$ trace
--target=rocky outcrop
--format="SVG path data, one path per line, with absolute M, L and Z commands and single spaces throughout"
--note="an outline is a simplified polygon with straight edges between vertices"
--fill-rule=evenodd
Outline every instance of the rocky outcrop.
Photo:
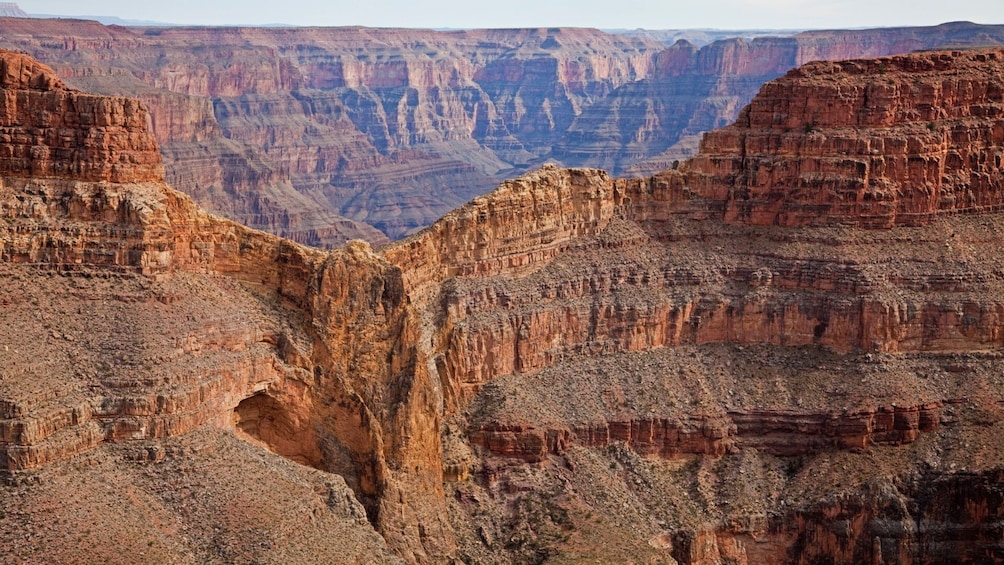
M 910 191 L 930 180 L 924 167 L 896 166 L 928 157 L 944 172 L 937 194 L 993 196 L 1001 184 L 993 159 L 1001 141 L 993 139 L 995 109 L 999 51 L 926 53 L 900 58 L 808 65 L 767 86 L 735 126 L 707 135 L 700 155 L 676 169 L 645 180 L 614 180 L 597 171 L 545 169 L 512 182 L 384 252 L 404 270 L 405 287 L 424 313 L 427 340 L 448 407 L 455 406 L 472 445 L 482 450 L 485 489 L 546 488 L 509 486 L 520 476 L 498 460 L 528 462 L 541 469 L 565 461 L 575 471 L 581 446 L 686 460 L 694 455 L 730 461 L 754 454 L 787 462 L 774 476 L 800 476 L 799 463 L 836 452 L 895 453 L 983 433 L 958 420 L 959 409 L 990 426 L 997 426 L 999 391 L 991 381 L 1000 364 L 1000 282 L 993 252 L 1001 227 L 995 204 L 955 206 L 947 197 L 918 214 Z M 959 553 L 951 541 L 932 549 L 907 532 L 879 531 L 895 514 L 891 507 L 864 512 L 864 489 L 848 495 L 844 510 L 806 519 L 812 504 L 774 513 L 770 520 L 709 509 L 720 525 L 681 527 L 668 543 L 677 562 L 791 562 L 813 554 L 843 562 L 878 562 L 895 554 L 906 560 L 935 560 Z M 779 177 L 776 192 L 749 190 L 747 215 L 745 190 L 770 161 L 781 170 L 817 166 L 810 156 L 787 148 L 821 146 L 819 161 L 847 158 L 837 149 L 874 136 L 899 140 L 904 153 L 872 154 L 889 165 L 870 175 L 895 196 L 884 221 L 876 221 L 865 196 L 846 212 L 830 203 L 841 173 Z M 822 95 L 831 84 L 853 84 L 852 92 L 912 92 L 881 104 L 895 113 L 872 128 L 871 98 Z M 839 532 L 815 554 L 804 545 L 845 519 L 870 523 L 875 536 Z M 793 128 L 788 116 L 838 106 L 838 98 L 848 104 L 811 127 Z M 450 461 L 453 477 L 477 473 L 478 465 L 459 453 Z M 933 115 L 945 116 L 944 128 L 958 134 L 935 143 L 928 122 Z M 881 481 L 904 470 L 862 471 L 862 481 Z M 776 120 L 784 144 L 759 141 L 771 134 L 763 120 Z M 723 139 L 743 139 L 731 151 L 717 148 Z M 950 154 L 960 155 L 961 170 L 943 165 Z M 957 528 L 968 519 L 960 514 L 943 528 Z M 658 480 L 652 477 L 629 477 L 636 485 Z M 797 208 L 799 215 L 761 212 Z M 554 485 L 571 479 L 556 469 Z M 922 490 L 913 475 L 900 480 Z M 768 481 L 764 490 L 788 488 Z
M 802 225 L 816 223 L 861 223 L 877 227 L 928 223 L 936 214 L 997 209 L 1001 204 L 993 188 L 1001 184 L 1000 169 L 1004 131 L 993 123 L 1004 111 L 1004 85 L 999 78 L 999 53 L 955 52 L 854 62 L 809 64 L 766 86 L 734 125 L 709 135 L 702 144 L 702 155 L 691 164 L 693 171 L 712 178 L 697 190 L 718 199 L 727 198 L 726 221 L 768 225 Z M 812 89 L 812 99 L 796 94 Z
M 420 298 L 436 290 L 429 285 L 453 278 L 458 281 L 429 302 L 444 311 L 452 330 L 443 336 L 443 362 L 449 375 L 462 375 L 470 385 L 512 372 L 532 372 L 583 352 L 637 351 L 659 346 L 722 341 L 765 342 L 781 345 L 821 344 L 841 350 L 922 351 L 981 349 L 996 341 L 998 303 L 972 301 L 973 283 L 995 289 L 994 277 L 973 277 L 958 270 L 988 258 L 976 250 L 994 238 L 990 222 L 977 228 L 958 226 L 960 240 L 968 242 L 958 266 L 940 265 L 934 273 L 925 271 L 931 248 L 911 233 L 913 266 L 879 258 L 875 248 L 903 241 L 900 233 L 870 233 L 865 240 L 851 239 L 841 230 L 794 233 L 707 229 L 700 222 L 717 213 L 732 223 L 798 225 L 775 216 L 747 221 L 733 211 L 742 205 L 746 170 L 723 169 L 716 151 L 720 139 L 750 139 L 742 123 L 707 136 L 702 154 L 676 171 L 646 181 L 612 180 L 601 173 L 547 169 L 504 185 L 499 191 L 451 214 L 421 235 L 390 248 L 385 255 L 404 269 L 408 286 Z M 894 59 L 900 67 L 914 65 L 914 71 L 899 74 L 872 72 L 870 82 L 855 78 L 855 88 L 863 92 L 893 80 L 900 84 L 934 83 L 976 64 L 974 83 L 992 85 L 994 53 L 954 53 Z M 831 184 L 814 175 L 779 179 L 778 187 L 804 183 L 797 191 L 770 195 L 772 205 L 799 207 L 807 214 L 799 223 L 811 225 L 864 222 L 871 227 L 886 225 L 864 211 L 874 201 L 859 194 L 856 216 L 842 215 L 830 206 L 800 203 L 797 198 L 832 200 Z M 922 187 L 927 171 L 904 166 L 928 153 L 921 144 L 931 134 L 925 120 L 913 123 L 900 119 L 896 127 L 874 129 L 918 151 L 875 158 L 905 165 L 885 167 L 870 181 L 877 185 Z M 941 157 L 975 151 L 973 172 L 993 187 L 1001 183 L 993 170 L 995 143 L 982 133 L 991 121 L 945 126 L 976 145 L 939 143 Z M 983 87 L 972 98 L 955 103 L 953 97 L 904 100 L 899 112 L 906 115 L 924 108 L 933 113 L 994 112 Z M 832 130 L 822 124 L 813 130 L 778 127 L 795 147 L 831 143 Z M 810 66 L 764 89 L 797 93 L 796 82 L 820 66 Z M 786 146 L 763 142 L 761 161 L 786 159 Z M 734 147 L 726 163 L 738 167 L 758 162 L 741 147 Z M 711 244 L 723 262 L 717 267 L 702 261 L 700 253 Z M 868 113 L 863 94 L 845 113 L 856 116 Z M 531 211 L 534 224 L 518 223 L 513 219 Z M 477 281 L 491 276 L 516 279 L 503 283 Z M 610 298 L 610 305 L 589 301 L 599 293 Z M 783 121 L 786 114 L 766 111 L 758 113 Z M 993 210 L 991 206 L 962 208 L 970 213 Z M 925 66 L 931 60 L 943 61 L 940 71 Z M 844 249 L 838 260 L 831 249 L 836 244 Z M 800 153 L 790 158 L 811 167 Z M 785 245 L 789 241 L 800 241 L 803 250 Z M 750 113 L 772 97 L 751 105 Z M 959 179 L 947 168 L 945 179 Z M 993 189 L 969 193 L 992 195 Z
M 4 296 L 5 341 L 3 411 L 0 423 L 0 462 L 8 473 L 43 468 L 112 443 L 164 440 L 209 427 L 235 427 L 296 461 L 343 475 L 367 511 L 371 523 L 413 560 L 449 553 L 451 537 L 441 524 L 441 463 L 438 457 L 438 416 L 430 398 L 407 390 L 426 391 L 414 347 L 399 272 L 360 241 L 331 254 L 309 249 L 204 213 L 187 197 L 164 185 L 159 157 L 140 104 L 75 92 L 61 85 L 50 70 L 20 55 L 2 52 L 5 99 L 19 103 L 7 125 L 12 137 L 29 140 L 25 153 L 67 157 L 48 167 L 14 159 L 5 162 L 0 199 L 3 221 L 0 244 L 5 280 L 13 282 Z M 60 151 L 65 139 L 89 139 L 107 132 L 108 143 L 82 145 L 78 156 Z M 85 121 L 71 112 L 51 113 L 68 107 L 91 111 Z M 112 127 L 117 124 L 139 124 L 127 135 Z M 51 123 L 63 124 L 58 135 L 45 135 Z M 113 284 L 73 282 L 115 277 Z
M 577 239 L 594 237 L 603 231 L 613 214 L 617 201 L 613 180 L 601 171 L 561 170 L 548 165 L 538 171 L 504 183 L 488 196 L 478 198 L 446 216 L 420 235 L 387 249 L 385 255 L 403 270 L 408 289 L 420 297 L 431 283 L 440 283 L 450 278 L 483 278 L 524 275 L 545 265 L 568 249 Z
M 0 64 L 0 86 L 5 92 L 0 118 L 0 141 L 3 145 L 3 153 L 0 157 L 0 173 L 7 175 L 76 178 L 81 180 L 121 182 L 127 178 L 139 182 L 157 179 L 163 175 L 161 160 L 155 141 L 146 127 L 146 117 L 135 100 L 124 98 L 110 98 L 81 95 L 66 95 L 67 87 L 46 67 L 24 55 L 8 55 Z

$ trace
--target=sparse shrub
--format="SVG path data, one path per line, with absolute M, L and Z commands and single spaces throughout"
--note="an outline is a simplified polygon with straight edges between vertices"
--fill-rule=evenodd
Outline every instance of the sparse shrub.
M 786 462 L 784 470 L 785 474 L 789 480 L 794 478 L 802 470 L 806 463 L 806 456 L 801 456 L 795 457 Z

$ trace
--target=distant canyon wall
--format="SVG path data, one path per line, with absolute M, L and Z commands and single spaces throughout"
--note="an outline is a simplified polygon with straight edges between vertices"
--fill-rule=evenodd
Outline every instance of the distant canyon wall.
M 958 23 L 934 27 L 802 33 L 791 37 L 721 40 L 699 48 L 683 41 L 669 47 L 650 39 L 613 35 L 586 29 L 481 30 L 446 32 L 423 30 L 348 28 L 253 29 L 245 28 L 124 28 L 83 21 L 1 18 L 0 46 L 24 51 L 53 66 L 71 84 L 94 92 L 135 96 L 148 106 L 152 129 L 161 146 L 168 181 L 212 211 L 246 224 L 313 245 L 334 246 L 354 237 L 381 244 L 414 231 L 510 177 L 550 160 L 569 166 L 600 167 L 617 174 L 652 174 L 695 152 L 700 133 L 730 124 L 763 83 L 809 60 L 885 55 L 946 45 L 982 45 L 1004 41 L 1004 27 Z

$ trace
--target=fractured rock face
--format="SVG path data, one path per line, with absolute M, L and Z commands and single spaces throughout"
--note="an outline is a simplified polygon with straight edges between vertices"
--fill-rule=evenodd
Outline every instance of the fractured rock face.
M 400 392 L 413 384 L 414 351 L 404 340 L 409 330 L 398 272 L 359 241 L 332 254 L 310 249 L 206 214 L 163 182 L 160 160 L 139 104 L 78 93 L 62 86 L 49 70 L 20 55 L 1 52 L 9 76 L 25 78 L 6 82 L 5 99 L 19 101 L 22 122 L 8 121 L 13 133 L 44 131 L 55 119 L 46 108 L 96 108 L 133 115 L 65 123 L 59 136 L 28 136 L 27 152 L 58 155 L 63 139 L 90 139 L 108 123 L 137 124 L 135 158 L 117 143 L 96 144 L 80 166 L 55 165 L 40 168 L 26 161 L 8 160 L 0 192 L 4 340 L 0 434 L 0 465 L 12 474 L 55 466 L 78 454 L 101 458 L 118 442 L 132 442 L 131 458 L 161 460 L 164 452 L 157 442 L 207 428 L 236 426 L 285 456 L 343 476 L 368 514 L 367 528 L 383 529 L 403 554 L 434 555 L 449 552 L 450 534 L 439 526 L 442 502 L 438 453 L 436 414 L 426 398 Z M 264 506 L 277 509 L 284 501 L 267 497 Z M 155 157 L 154 166 L 144 166 L 144 154 Z
M 616 513 L 649 534 L 639 545 L 659 536 L 644 525 L 654 514 L 676 531 L 664 544 L 679 563 L 787 562 L 790 555 L 823 555 L 848 562 L 935 561 L 959 554 L 954 540 L 932 548 L 928 537 L 911 535 L 916 512 L 894 510 L 925 491 L 917 477 L 932 470 L 949 481 L 961 467 L 993 475 L 1001 444 L 987 439 L 979 423 L 999 427 L 1001 304 L 998 249 L 1003 226 L 994 206 L 939 204 L 918 210 L 913 191 L 925 191 L 926 169 L 895 166 L 922 157 L 946 164 L 954 154 L 974 155 L 975 167 L 945 168 L 938 194 L 993 198 L 1002 184 L 993 157 L 1001 145 L 992 136 L 996 116 L 999 51 L 921 54 L 888 60 L 809 65 L 767 86 L 738 124 L 706 136 L 702 153 L 676 170 L 643 180 L 613 180 L 598 172 L 545 169 L 515 181 L 384 252 L 405 269 L 405 281 L 426 322 L 426 335 L 447 403 L 461 408 L 452 425 L 467 429 L 469 441 L 482 451 L 481 484 L 457 483 L 456 523 L 488 528 L 475 539 L 459 534 L 462 550 L 484 558 L 504 519 L 519 532 L 521 504 L 545 504 L 551 518 L 528 528 L 539 537 L 568 520 L 593 529 L 584 507 Z M 811 154 L 787 149 L 820 146 L 818 161 L 847 159 L 826 153 L 853 135 L 903 139 L 904 152 L 875 157 L 891 164 L 868 177 L 890 189 L 886 219 L 874 222 L 868 198 L 837 200 L 834 189 L 857 170 L 778 177 L 775 190 L 759 190 L 752 180 L 762 162 L 778 163 L 778 170 L 818 167 Z M 831 107 L 822 84 L 847 84 L 858 93 L 888 87 L 917 92 L 892 105 L 904 117 L 869 127 L 871 105 L 863 95 L 810 128 L 784 130 L 789 111 Z M 722 461 L 722 469 L 680 475 L 617 450 L 685 460 L 694 453 Z M 879 509 L 859 504 L 872 486 L 894 480 L 915 485 L 890 495 Z M 580 472 L 601 481 L 606 493 L 627 486 L 611 506 L 573 485 Z M 608 450 L 613 478 L 583 459 L 582 446 Z M 933 144 L 926 116 L 945 115 L 945 127 L 960 134 Z M 834 542 L 810 551 L 807 540 L 843 522 L 850 520 Z M 539 551 L 582 556 L 583 548 L 535 538 Z M 955 441 L 981 445 L 977 464 L 963 451 L 945 452 Z M 922 97 L 923 84 L 934 84 L 968 96 Z M 607 548 L 585 536 L 578 539 L 595 556 L 624 556 Z M 666 475 L 695 483 L 693 496 L 661 482 Z M 844 493 L 844 514 L 824 498 L 828 488 Z M 458 451 L 450 464 L 476 473 L 478 465 Z M 824 481 L 805 488 L 835 457 L 844 472 L 827 470 Z M 996 491 L 969 500 L 977 505 L 996 498 Z M 720 140 L 741 140 L 728 151 L 719 149 Z M 971 193 L 973 174 L 987 182 Z M 577 237 L 568 237 L 568 226 L 583 226 Z M 730 485 L 734 480 L 749 491 L 736 494 Z M 759 114 L 783 125 L 761 125 Z M 789 142 L 770 144 L 774 132 Z M 515 223 L 525 210 L 531 221 Z
M 133 99 L 101 97 L 71 93 L 49 68 L 24 55 L 6 55 L 0 64 L 0 86 L 5 93 L 0 113 L 0 132 L 4 153 L 0 158 L 0 173 L 7 175 L 73 178 L 86 181 L 139 182 L 163 179 L 163 170 L 157 144 L 147 128 L 146 115 Z

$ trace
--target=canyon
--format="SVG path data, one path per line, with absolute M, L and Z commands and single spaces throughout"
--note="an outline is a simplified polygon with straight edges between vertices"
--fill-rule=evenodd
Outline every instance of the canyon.
M 1004 292 L 1004 217 L 999 213 L 1004 135 L 1004 51 L 983 47 L 804 65 L 767 84 L 731 125 L 705 135 L 695 156 L 650 177 L 616 178 L 600 170 L 544 165 L 460 206 L 418 233 L 378 249 L 358 239 L 330 251 L 313 248 L 209 214 L 170 184 L 152 110 L 130 98 L 82 92 L 25 53 L 0 51 L 0 274 L 4 356 L 0 356 L 0 540 L 10 561 L 61 562 L 122 558 L 140 562 L 438 562 L 885 563 L 1000 562 Z
M 808 61 L 882 56 L 945 46 L 988 45 L 1004 43 L 1004 27 L 961 22 L 923 28 L 804 32 L 788 37 L 723 38 L 699 47 L 683 39 L 669 46 L 649 37 L 611 34 L 589 29 L 545 29 L 449 31 L 352 28 L 169 28 L 105 26 L 93 21 L 0 18 L 0 47 L 22 51 L 53 67 L 70 86 L 97 93 L 128 96 L 143 101 L 164 159 L 167 182 L 213 213 L 310 245 L 332 248 L 357 237 L 378 246 L 411 234 L 505 180 L 549 162 L 567 166 L 604 168 L 616 175 L 651 176 L 694 154 L 701 133 L 732 123 L 763 84 Z

